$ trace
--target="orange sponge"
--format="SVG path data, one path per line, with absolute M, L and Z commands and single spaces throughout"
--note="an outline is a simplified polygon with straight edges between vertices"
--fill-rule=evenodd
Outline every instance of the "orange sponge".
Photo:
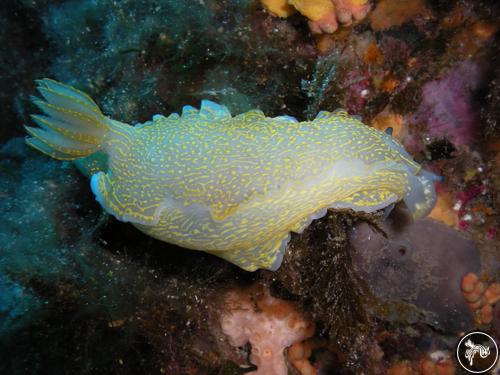
M 275 0 L 261 0 L 262 5 L 270 12 L 277 16 L 286 18 L 296 10 L 309 19 L 309 26 L 312 33 L 332 33 L 336 31 L 339 24 L 346 26 L 350 25 L 354 21 L 358 21 L 364 18 L 370 10 L 369 0 Z
M 288 17 L 296 12 L 295 8 L 289 4 L 287 0 L 261 0 L 261 4 L 272 14 L 279 17 L 284 18 Z
M 476 322 L 480 324 L 490 324 L 493 318 L 493 307 L 500 299 L 500 283 L 493 283 L 488 286 L 474 273 L 469 273 L 463 277 L 461 286 L 462 292 L 467 303 L 475 315 Z

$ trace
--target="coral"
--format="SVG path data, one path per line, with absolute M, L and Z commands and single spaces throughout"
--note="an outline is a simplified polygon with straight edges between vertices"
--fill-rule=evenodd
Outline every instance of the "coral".
M 285 18 L 293 14 L 293 10 L 292 6 L 302 14 L 309 19 L 309 25 L 311 32 L 315 34 L 328 33 L 333 33 L 338 29 L 339 23 L 344 26 L 349 26 L 354 21 L 360 21 L 367 15 L 370 9 L 369 0 L 282 0 L 261 0 L 262 5 L 273 14 Z
M 225 299 L 225 309 L 223 313 L 221 323 L 223 332 L 229 337 L 230 343 L 234 346 L 244 346 L 248 341 L 251 345 L 251 351 L 250 361 L 257 366 L 257 370 L 251 374 L 272 375 L 287 375 L 287 368 L 283 351 L 291 345 L 311 337 L 314 332 L 314 325 L 303 318 L 291 302 L 277 299 L 269 295 L 267 291 L 257 288 L 257 290 L 238 290 L 229 292 Z
M 492 283 L 488 286 L 483 280 L 482 282 L 475 273 L 469 273 L 463 277 L 461 284 L 462 293 L 469 307 L 474 313 L 476 322 L 480 324 L 490 324 L 493 319 L 493 307 L 500 299 L 500 283 Z
M 473 98 L 473 91 L 479 88 L 483 78 L 483 70 L 481 65 L 471 60 L 467 60 L 457 65 L 438 80 L 432 81 L 425 84 L 422 90 L 423 99 L 416 113 L 407 120 L 412 124 L 424 123 L 430 135 L 437 138 L 447 137 L 457 146 L 470 145 L 477 135 L 478 115 Z

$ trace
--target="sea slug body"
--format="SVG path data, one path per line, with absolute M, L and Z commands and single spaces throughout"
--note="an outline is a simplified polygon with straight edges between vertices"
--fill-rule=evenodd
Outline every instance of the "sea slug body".
M 384 208 L 403 199 L 416 218 L 424 216 L 433 208 L 435 200 L 434 182 L 437 177 L 421 168 L 396 140 L 388 134 L 369 127 L 344 112 L 320 112 L 313 121 L 300 122 L 289 116 L 267 117 L 257 109 L 235 116 L 224 106 L 206 100 L 202 101 L 200 109 L 185 105 L 181 114 L 155 115 L 151 121 L 133 126 L 110 119 L 103 115 L 94 101 L 81 91 L 49 79 L 38 80 L 38 89 L 44 99 L 32 99 L 45 115 L 32 115 L 39 127 L 25 127 L 31 136 L 26 142 L 43 153 L 60 160 L 73 160 L 91 179 L 91 188 L 101 206 L 120 221 L 129 222 L 148 235 L 183 247 L 212 253 L 250 271 L 260 268 L 275 270 L 280 266 L 291 232 L 301 232 L 314 219 L 323 216 L 328 208 L 348 208 L 370 212 Z

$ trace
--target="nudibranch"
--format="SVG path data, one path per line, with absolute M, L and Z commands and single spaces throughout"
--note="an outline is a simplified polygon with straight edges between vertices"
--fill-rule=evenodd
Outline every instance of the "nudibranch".
M 416 218 L 424 216 L 431 210 L 435 202 L 434 182 L 438 177 L 422 169 L 396 140 L 388 134 L 367 126 L 344 112 L 320 112 L 314 120 L 301 122 L 290 116 L 266 117 L 262 111 L 256 109 L 233 117 L 226 107 L 204 99 L 199 109 L 189 106 L 183 107 L 181 115 L 174 113 L 166 117 L 156 114 L 151 121 L 133 126 L 107 118 L 91 98 L 79 90 L 49 79 L 38 80 L 38 89 L 43 99 L 33 98 L 33 102 L 45 114 L 31 116 L 38 127 L 26 127 L 28 134 L 27 144 L 56 159 L 73 160 L 91 179 L 91 188 L 97 200 L 106 211 L 121 221 L 128 222 L 152 237 L 187 248 L 204 251 L 219 256 L 250 272 L 260 268 L 275 270 L 280 266 L 291 232 L 300 233 L 314 219 L 325 216 L 327 208 L 348 208 L 359 211 L 373 212 L 403 200 Z

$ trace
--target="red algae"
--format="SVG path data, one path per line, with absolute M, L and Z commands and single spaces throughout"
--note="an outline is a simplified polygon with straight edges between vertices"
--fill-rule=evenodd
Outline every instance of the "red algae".
M 464 61 L 447 73 L 440 79 L 426 83 L 423 87 L 422 94 L 423 99 L 417 112 L 409 118 L 409 122 L 414 124 L 425 123 L 428 133 L 435 137 L 448 137 L 456 146 L 469 145 L 476 139 L 478 128 L 478 114 L 473 103 L 473 91 L 479 88 L 484 75 L 481 65 L 472 61 Z

